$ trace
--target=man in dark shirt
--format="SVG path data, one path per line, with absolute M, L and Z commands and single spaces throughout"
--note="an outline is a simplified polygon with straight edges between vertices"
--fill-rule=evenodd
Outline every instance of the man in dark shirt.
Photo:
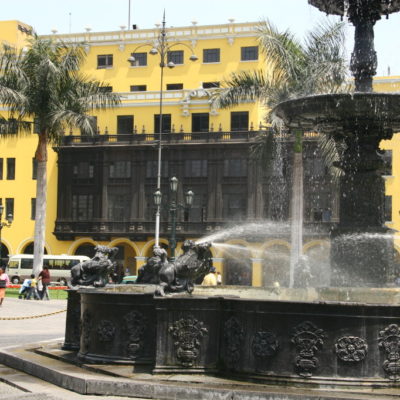
M 40 297 L 43 301 L 44 299 L 45 295 L 47 300 L 51 300 L 50 299 L 48 291 L 48 287 L 50 283 L 50 274 L 47 266 L 44 266 L 42 271 L 40 272 L 38 276 L 38 280 L 41 280 L 42 285 L 42 289 L 40 293 Z

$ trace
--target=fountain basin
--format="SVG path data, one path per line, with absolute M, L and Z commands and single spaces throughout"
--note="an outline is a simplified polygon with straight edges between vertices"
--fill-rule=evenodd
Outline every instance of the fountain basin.
M 289 289 L 238 287 L 195 288 L 193 295 L 182 294 L 161 298 L 153 296 L 154 287 L 150 285 L 118 285 L 99 289 L 82 289 L 69 292 L 69 301 L 81 297 L 81 327 L 79 341 L 79 357 L 85 362 L 146 364 L 155 373 L 173 373 L 229 375 L 240 380 L 258 380 L 268 382 L 341 385 L 364 385 L 392 387 L 400 377 L 400 362 L 398 358 L 400 347 L 400 290 L 393 288 L 384 289 L 362 288 Z M 73 342 L 68 336 L 68 324 L 80 324 L 67 318 L 66 343 Z
M 316 130 L 338 137 L 357 134 L 362 129 L 362 135 L 376 137 L 380 139 L 390 139 L 394 132 L 400 131 L 400 94 L 390 93 L 353 93 L 351 94 L 328 94 L 308 96 L 280 103 L 273 111 L 274 115 L 284 121 L 286 126 L 293 129 Z

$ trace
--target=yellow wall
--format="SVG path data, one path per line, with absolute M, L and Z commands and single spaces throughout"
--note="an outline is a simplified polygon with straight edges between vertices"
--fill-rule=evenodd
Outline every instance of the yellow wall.
M 191 132 L 191 114 L 197 112 L 209 112 L 213 130 L 230 130 L 230 111 L 249 111 L 249 121 L 256 131 L 265 111 L 258 104 L 249 103 L 227 110 L 211 110 L 207 91 L 197 91 L 203 82 L 220 81 L 234 71 L 251 70 L 262 66 L 261 55 L 258 62 L 240 62 L 240 47 L 257 45 L 255 23 L 171 28 L 168 32 L 173 39 L 169 44 L 179 41 L 191 47 L 200 60 L 193 62 L 189 61 L 190 52 L 186 46 L 176 45 L 172 50 L 184 50 L 184 65 L 179 65 L 172 69 L 164 68 L 164 90 L 167 83 L 183 83 L 184 90 L 174 91 L 164 91 L 164 104 L 163 113 L 170 113 L 176 133 L 182 128 L 186 132 Z M 124 96 L 121 106 L 115 109 L 96 112 L 100 133 L 116 134 L 118 115 L 134 115 L 134 124 L 139 134 L 145 126 L 146 133 L 152 133 L 154 128 L 154 114 L 159 114 L 159 101 L 160 79 L 159 56 L 148 55 L 148 66 L 131 67 L 127 60 L 133 51 L 148 52 L 151 47 L 146 45 L 156 39 L 158 30 L 149 29 L 137 31 L 122 31 L 102 33 L 80 33 L 56 36 L 68 42 L 86 42 L 87 59 L 82 69 L 84 74 L 105 82 Z M 0 141 L 0 156 L 4 161 L 3 180 L 0 180 L 0 196 L 4 202 L 6 197 L 13 197 L 15 202 L 15 218 L 11 228 L 3 228 L 2 239 L 10 253 L 22 252 L 25 246 L 33 241 L 34 221 L 30 219 L 31 199 L 35 197 L 36 189 L 32 174 L 32 161 L 37 141 L 36 134 L 17 139 L 13 138 Z M 57 190 L 57 172 L 56 153 L 49 148 L 46 242 L 47 251 L 54 254 L 73 254 L 80 244 L 95 243 L 91 238 L 78 238 L 74 241 L 57 241 L 53 233 L 56 216 Z M 387 194 L 393 196 L 393 227 L 400 230 L 400 193 L 398 180 L 400 176 L 400 137 L 397 133 L 392 140 L 382 143 L 382 148 L 393 149 L 393 176 L 386 179 Z M 128 249 L 126 259 L 132 273 L 144 263 L 144 258 L 150 254 L 153 243 L 152 237 L 148 242 L 135 243 L 125 238 L 114 238 L 109 245 L 124 245 Z M 19 29 L 18 24 L 29 29 L 28 25 L 15 21 L 2 21 L 0 25 L 0 40 L 18 47 L 25 47 L 28 36 Z M 400 77 L 384 77 L 374 79 L 375 91 L 397 91 L 400 87 Z M 203 49 L 220 48 L 221 59 L 219 63 L 203 64 Z M 16 157 L 16 179 L 12 182 L 5 179 L 6 173 L 5 162 L 8 157 Z M 113 67 L 109 69 L 97 69 L 97 55 L 113 54 Z M 253 265 L 253 285 L 262 285 L 261 263 L 255 254 Z M 130 92 L 130 85 L 147 85 L 147 92 Z M 222 261 L 216 261 L 217 268 L 222 270 Z M 161 238 L 162 242 L 167 242 L 166 238 Z

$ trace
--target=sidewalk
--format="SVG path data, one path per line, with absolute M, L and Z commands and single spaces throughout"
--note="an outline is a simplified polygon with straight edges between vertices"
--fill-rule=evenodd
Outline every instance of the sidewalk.
M 67 300 L 52 300 L 48 301 L 34 300 L 22 300 L 14 298 L 5 298 L 3 304 L 0 308 L 0 348 L 40 342 L 59 338 L 61 342 L 64 336 Z M 0 400 L 17 400 L 22 399 L 39 400 L 99 400 L 99 396 L 88 396 L 69 391 L 27 374 L 0 364 Z M 127 397 L 105 396 L 100 396 L 110 400 L 124 400 L 131 399 Z

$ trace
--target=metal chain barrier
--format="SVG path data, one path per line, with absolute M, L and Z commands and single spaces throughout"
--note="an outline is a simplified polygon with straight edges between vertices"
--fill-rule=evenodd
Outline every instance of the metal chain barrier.
M 61 313 L 67 311 L 67 309 L 62 309 L 64 310 L 61 310 L 49 313 L 31 316 L 13 317 L 0 317 L 0 320 L 16 320 L 33 319 L 38 318 L 45 317 Z

